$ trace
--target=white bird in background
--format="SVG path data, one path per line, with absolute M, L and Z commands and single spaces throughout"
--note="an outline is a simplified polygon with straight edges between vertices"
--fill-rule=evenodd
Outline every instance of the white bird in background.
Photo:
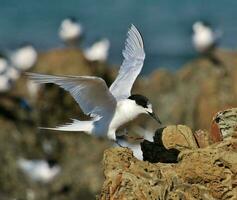
M 91 61 L 106 61 L 109 53 L 110 43 L 108 39 L 104 38 L 96 42 L 90 47 L 86 49 L 85 48 L 84 54 L 87 59 Z
M 10 79 L 6 76 L 1 74 L 0 77 L 0 93 L 4 93 L 9 91 L 11 89 L 12 85 L 12 83 Z
M 193 24 L 193 34 L 192 39 L 193 45 L 196 51 L 197 51 L 200 53 L 206 53 L 212 50 L 216 47 L 217 43 L 221 36 L 221 33 L 219 32 L 214 32 L 209 25 L 203 22 L 199 21 L 198 21 Z
M 60 39 L 64 42 L 69 45 L 73 45 L 75 46 L 78 41 L 79 43 L 79 39 L 82 37 L 84 30 L 83 32 L 83 28 L 81 24 L 77 22 L 77 20 L 73 17 L 69 17 L 71 18 L 67 18 L 62 21 L 59 30 L 59 34 L 58 32 Z
M 145 56 L 142 37 L 134 25 L 133 24 L 128 32 L 128 37 L 126 41 L 125 49 L 123 52 L 124 60 L 120 68 L 119 73 L 112 85 L 108 88 L 104 80 L 98 77 L 90 76 L 58 76 L 30 73 L 29 74 L 30 78 L 38 83 L 53 83 L 70 92 L 73 97 L 80 106 L 83 112 L 93 118 L 88 121 L 80 121 L 76 119 L 71 123 L 53 128 L 45 128 L 47 129 L 63 131 L 83 131 L 89 134 L 102 137 L 107 137 L 112 140 L 116 140 L 116 130 L 121 126 L 134 119 L 141 114 L 148 114 L 160 123 L 160 121 L 153 111 L 152 106 L 148 99 L 146 97 L 136 94 L 131 96 L 131 89 L 135 80 L 142 69 Z
M 12 65 L 17 69 L 21 71 L 23 71 L 28 70 L 34 66 L 37 60 L 38 55 L 36 49 L 30 44 L 23 44 L 10 55 L 10 57 L 11 65 Z
M 11 81 L 15 82 L 20 76 L 21 75 L 21 71 L 17 69 L 16 68 L 9 65 L 5 73 L 6 76 L 10 79 L 11 79 Z
M 61 169 L 61 167 L 55 163 L 50 161 L 44 160 L 29 160 L 22 158 L 17 161 L 17 163 L 19 168 L 29 177 L 34 181 L 45 183 L 47 183 L 51 181 L 60 173 Z
M 40 85 L 31 80 L 27 80 L 26 82 L 26 86 L 29 94 L 32 99 L 35 100 L 36 100 L 36 98 L 41 87 L 40 86 Z
M 8 61 L 6 57 L 2 55 L 0 55 L 0 92 L 3 93 L 7 92 L 12 88 L 14 81 L 15 81 L 19 78 L 20 74 L 20 72 L 16 69 L 14 67 L 10 66 Z

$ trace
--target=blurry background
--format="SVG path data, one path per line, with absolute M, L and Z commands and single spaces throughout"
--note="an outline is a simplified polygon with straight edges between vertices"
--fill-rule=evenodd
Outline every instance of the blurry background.
M 130 24 L 133 23 L 142 31 L 145 42 L 145 46 L 147 54 L 146 66 L 143 70 L 144 74 L 150 72 L 157 66 L 163 66 L 168 68 L 177 69 L 189 59 L 194 56 L 190 38 L 192 23 L 198 20 L 206 20 L 217 28 L 224 30 L 224 36 L 221 42 L 221 46 L 231 48 L 235 48 L 237 45 L 236 34 L 237 36 L 237 28 L 235 24 L 237 2 L 234 0 L 229 0 L 225 2 L 220 0 L 215 1 L 209 0 L 189 1 L 191 0 L 171 1 L 162 0 L 154 1 L 149 1 L 123 0 L 114 2 L 107 0 L 98 1 L 94 0 L 70 0 L 66 1 L 62 0 L 40 1 L 25 0 L 21 4 L 16 0 L 9 1 L 5 0 L 1 0 L 0 25 L 0 48 L 12 48 L 23 41 L 32 41 L 38 49 L 43 50 L 58 47 L 62 45 L 57 34 L 58 28 L 62 19 L 69 16 L 75 16 L 84 27 L 86 32 L 85 40 L 83 42 L 83 46 L 89 45 L 99 37 L 107 37 L 111 43 L 111 49 L 109 55 L 109 62 L 117 64 L 121 64 L 121 51 L 124 44 L 125 34 Z
M 145 44 L 146 58 L 141 77 L 135 83 L 133 93 L 145 94 L 153 104 L 163 124 L 184 124 L 190 126 L 193 131 L 200 129 L 209 129 L 214 113 L 228 107 L 237 107 L 237 97 L 237 53 L 235 49 L 237 45 L 236 1 L 207 0 L 191 1 L 187 0 L 173 1 L 162 0 L 156 1 L 148 1 L 122 0 L 118 1 L 100 0 L 67 0 L 35 1 L 31 0 L 17 1 L 1 0 L 0 13 L 0 88 L 0 163 L 0 199 L 6 200 L 15 199 L 39 200 L 46 199 L 95 199 L 95 195 L 99 194 L 103 181 L 102 167 L 101 163 L 104 150 L 114 144 L 104 139 L 93 138 L 83 133 L 61 133 L 37 129 L 40 126 L 51 127 L 68 122 L 73 118 L 85 119 L 79 107 L 69 94 L 54 85 L 38 86 L 33 83 L 24 75 L 24 71 L 29 71 L 54 74 L 91 75 L 103 77 L 109 86 L 116 76 L 118 68 L 122 60 L 122 53 L 127 31 L 131 23 L 135 24 L 143 35 Z M 212 26 L 214 31 L 219 30 L 221 37 L 218 48 L 214 52 L 218 62 L 215 62 L 206 55 L 197 53 L 192 46 L 192 25 L 199 20 L 209 22 Z M 68 17 L 75 17 L 83 28 L 84 32 L 80 42 L 68 45 L 58 34 L 61 21 Z M 147 116 L 142 116 L 127 126 L 130 134 L 138 134 L 153 133 L 157 128 L 157 124 Z M 86 52 L 91 45 L 100 38 L 107 38 L 107 42 L 103 42 L 103 48 L 95 51 L 104 52 L 102 59 L 91 58 Z M 92 51 L 93 56 L 99 53 Z M 21 46 L 25 42 L 30 44 Z

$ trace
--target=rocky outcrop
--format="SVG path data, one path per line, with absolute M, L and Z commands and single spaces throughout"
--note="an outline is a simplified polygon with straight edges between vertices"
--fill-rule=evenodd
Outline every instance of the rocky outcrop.
M 173 125 L 165 128 L 158 129 L 155 133 L 154 140 L 154 142 L 152 142 L 145 140 L 141 143 L 141 148 L 143 152 L 143 160 L 148 161 L 152 163 L 162 162 L 165 163 L 175 163 L 177 162 L 177 158 L 179 154 L 182 150 L 189 149 L 197 149 L 198 147 L 198 142 L 197 144 L 195 138 L 192 133 L 191 129 L 186 126 L 180 125 L 177 126 Z
M 143 148 L 143 155 L 154 153 L 153 157 L 143 157 L 151 162 L 137 160 L 133 155 L 131 149 L 118 147 L 107 149 L 104 153 L 104 157 L 103 161 L 105 180 L 99 200 L 107 200 L 111 199 L 122 200 L 136 199 L 137 200 L 151 199 L 170 200 L 202 200 L 216 200 L 214 199 L 232 200 L 237 199 L 237 139 L 232 139 L 220 143 L 216 143 L 203 148 L 199 148 L 193 135 L 189 128 L 184 126 L 170 126 L 163 130 L 162 137 L 165 144 L 161 144 L 154 138 L 153 148 Z M 172 163 L 163 163 L 168 160 L 160 160 L 157 164 L 154 159 L 161 158 L 165 158 L 164 155 L 175 158 Z M 179 150 L 179 154 L 173 151 L 168 155 L 166 151 L 170 149 L 174 149 Z M 143 142 L 143 146 L 151 145 Z M 156 149 L 160 149 L 159 153 Z

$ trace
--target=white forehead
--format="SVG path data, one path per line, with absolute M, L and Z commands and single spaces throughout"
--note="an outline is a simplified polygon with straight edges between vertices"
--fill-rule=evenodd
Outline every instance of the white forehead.
M 151 113 L 153 112 L 152 109 L 152 105 L 149 103 L 147 106 L 146 110 Z
M 147 106 L 148 109 L 152 109 L 152 106 L 149 102 Z

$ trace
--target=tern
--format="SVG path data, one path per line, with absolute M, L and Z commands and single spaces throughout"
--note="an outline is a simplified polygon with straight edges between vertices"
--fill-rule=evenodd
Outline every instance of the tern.
M 11 65 L 15 67 L 17 69 L 21 71 L 23 71 L 28 70 L 34 66 L 37 60 L 38 54 L 34 46 L 29 43 L 25 43 L 25 44 L 20 45 L 20 47 L 13 52 L 10 56 Z
M 218 66 L 224 65 L 222 61 L 220 60 L 215 52 L 217 46 L 220 39 L 222 35 L 222 33 L 220 30 L 216 30 L 216 31 L 211 28 L 211 26 L 206 23 L 201 21 L 198 21 L 193 24 L 193 34 L 192 39 L 193 45 L 196 51 L 205 56 L 215 65 Z M 225 71 L 224 73 L 226 74 L 227 72 Z
M 192 41 L 195 49 L 200 53 L 207 53 L 213 50 L 217 45 L 218 41 L 222 35 L 220 31 L 214 31 L 208 24 L 201 21 L 198 21 L 193 24 L 193 32 Z
M 34 181 L 42 182 L 43 183 L 47 183 L 51 181 L 60 173 L 61 169 L 61 167 L 53 160 L 29 160 L 24 158 L 20 158 L 17 162 L 18 165 L 20 169 Z
M 64 42 L 69 45 L 75 45 L 82 36 L 84 31 L 82 25 L 79 23 L 77 21 L 75 17 L 70 17 L 65 19 L 61 22 L 61 23 L 58 34 L 59 34 L 60 39 Z
M 8 60 L 5 56 L 0 54 L 0 93 L 4 93 L 9 91 L 12 87 L 14 82 L 19 78 L 20 74 L 20 72 L 16 69 L 10 65 Z
M 108 39 L 104 38 L 94 43 L 91 47 L 87 48 L 84 52 L 85 57 L 89 60 L 92 61 L 106 61 L 108 56 L 110 45 L 110 43 Z
M 70 93 L 79 105 L 84 113 L 93 118 L 88 121 L 80 121 L 76 119 L 71 123 L 53 128 L 46 128 L 46 129 L 62 131 L 82 131 L 94 136 L 107 137 L 112 140 L 116 140 L 116 130 L 121 126 L 134 119 L 141 114 L 147 114 L 154 118 L 159 123 L 161 123 L 158 117 L 153 110 L 152 105 L 146 97 L 138 94 L 131 95 L 131 89 L 134 82 L 142 69 L 145 57 L 144 47 L 142 37 L 137 28 L 132 24 L 128 32 L 123 53 L 124 59 L 119 71 L 119 73 L 112 85 L 108 88 L 104 80 L 101 78 L 93 76 L 57 76 L 33 73 L 28 73 L 31 79 L 40 84 L 47 83 L 54 83 Z

